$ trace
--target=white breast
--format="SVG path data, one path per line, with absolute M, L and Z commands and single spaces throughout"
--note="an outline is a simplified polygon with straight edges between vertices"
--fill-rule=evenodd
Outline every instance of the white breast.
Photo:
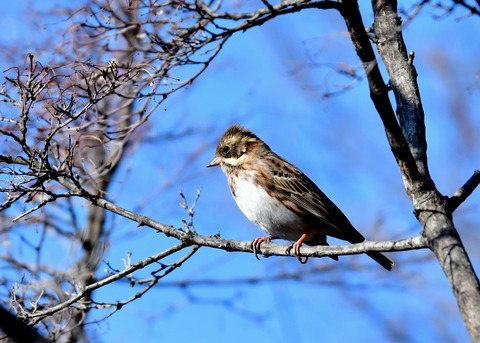
M 235 192 L 234 197 L 237 204 L 246 217 L 261 229 L 271 235 L 281 238 L 293 241 L 298 239 L 302 234 L 304 226 L 303 220 L 287 208 L 277 199 L 269 195 L 266 190 L 256 185 L 253 176 L 246 176 L 244 172 L 239 174 L 235 182 Z

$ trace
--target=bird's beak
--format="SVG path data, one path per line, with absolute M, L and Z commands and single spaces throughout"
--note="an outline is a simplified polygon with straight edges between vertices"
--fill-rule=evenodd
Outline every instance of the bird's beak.
M 221 162 L 221 158 L 218 156 L 216 156 L 207 166 L 207 168 L 215 166 L 218 166 Z

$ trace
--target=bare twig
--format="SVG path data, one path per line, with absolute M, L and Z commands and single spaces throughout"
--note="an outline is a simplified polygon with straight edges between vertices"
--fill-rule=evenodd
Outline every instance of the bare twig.
M 480 183 L 480 170 L 475 170 L 473 174 L 465 183 L 465 184 L 456 191 L 453 196 L 447 199 L 447 207 L 451 213 L 452 212 L 455 211 L 472 193 Z
M 44 318 L 63 310 L 80 300 L 87 294 L 94 290 L 120 279 L 134 272 L 175 253 L 192 244 L 181 242 L 176 245 L 166 250 L 145 259 L 116 274 L 107 277 L 97 282 L 93 283 L 78 291 L 78 293 L 66 301 L 42 311 L 35 312 L 27 315 L 31 320 L 31 324 L 34 325 Z
M 127 299 L 113 303 L 107 303 L 92 301 L 93 307 L 98 308 L 115 308 L 112 312 L 108 314 L 107 318 L 111 316 L 116 312 L 126 305 L 140 298 L 145 294 L 153 287 L 162 279 L 169 274 L 178 268 L 182 266 L 182 264 L 192 257 L 196 253 L 200 247 L 198 246 L 193 246 L 191 250 L 181 258 L 177 260 L 173 263 L 166 265 L 162 272 L 158 274 L 154 273 L 153 277 L 146 282 L 140 283 L 141 282 L 136 282 L 132 275 L 128 275 L 126 276 L 132 286 L 136 284 L 147 284 L 144 288 L 133 296 Z

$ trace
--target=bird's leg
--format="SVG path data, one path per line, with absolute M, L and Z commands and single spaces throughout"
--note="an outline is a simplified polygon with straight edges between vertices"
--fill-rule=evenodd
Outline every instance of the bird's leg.
M 256 260 L 260 260 L 258 256 L 258 251 L 260 247 L 261 243 L 266 241 L 269 242 L 274 239 L 275 239 L 279 238 L 275 236 L 266 236 L 262 237 L 257 237 L 252 243 L 252 248 L 256 258 L 258 259 Z
M 304 233 L 300 238 L 289 247 L 286 249 L 286 253 L 290 254 L 290 252 L 293 248 L 293 256 L 296 256 L 299 261 L 301 264 L 305 264 L 308 260 L 308 257 L 305 258 L 305 260 L 302 260 L 302 258 L 300 255 L 300 248 L 301 246 L 304 242 L 307 237 L 307 233 Z

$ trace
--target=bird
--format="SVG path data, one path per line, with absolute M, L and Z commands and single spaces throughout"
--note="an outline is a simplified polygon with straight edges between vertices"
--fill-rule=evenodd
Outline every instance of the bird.
M 297 167 L 271 150 L 269 146 L 251 131 L 238 123 L 229 127 L 220 139 L 213 159 L 207 167 L 220 166 L 227 179 L 230 190 L 236 203 L 245 216 L 269 236 L 257 237 L 252 243 L 252 248 L 256 258 L 260 247 L 261 243 L 275 239 L 281 239 L 293 242 L 287 249 L 303 263 L 300 252 L 300 247 L 304 243 L 310 246 L 327 246 L 327 236 L 354 243 L 360 243 L 366 240 L 364 236 L 356 230 L 342 211 L 320 190 L 318 186 Z M 365 252 L 369 256 L 387 270 L 391 270 L 395 263 L 381 252 Z M 338 256 L 328 256 L 334 259 L 338 261 Z

